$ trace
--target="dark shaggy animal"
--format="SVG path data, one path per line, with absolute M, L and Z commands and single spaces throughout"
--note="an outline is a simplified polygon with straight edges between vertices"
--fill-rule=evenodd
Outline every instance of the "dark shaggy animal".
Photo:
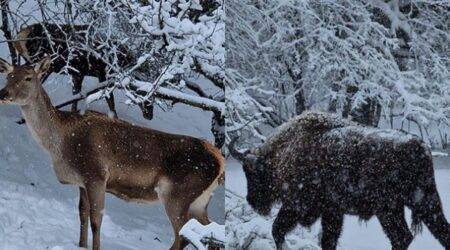
M 364 127 L 332 115 L 320 113 L 307 113 L 296 118 L 282 126 L 277 134 L 272 137 L 260 148 L 242 153 L 234 149 L 234 140 L 230 145 L 230 150 L 233 156 L 242 161 L 248 184 L 248 202 L 257 212 L 264 215 L 268 214 L 274 202 L 281 202 L 282 206 L 272 226 L 272 232 L 277 248 L 281 249 L 286 234 L 298 224 L 309 228 L 320 216 L 322 225 L 321 245 L 323 249 L 335 249 L 342 230 L 344 214 L 356 215 L 365 221 L 376 215 L 394 249 L 407 249 L 414 237 L 405 221 L 404 210 L 405 206 L 411 209 L 413 214 L 413 229 L 418 231 L 423 222 L 433 235 L 446 249 L 450 249 L 450 226 L 445 217 L 435 183 L 432 157 L 427 147 L 419 138 L 396 131 Z
M 35 63 L 41 60 L 47 55 L 52 55 L 52 64 L 48 72 L 60 73 L 67 66 L 67 73 L 71 75 L 73 83 L 73 94 L 78 94 L 81 90 L 83 78 L 87 76 L 97 77 L 101 83 L 106 81 L 108 66 L 101 57 L 107 57 L 110 51 L 103 51 L 99 48 L 94 54 L 80 48 L 79 44 L 86 44 L 89 36 L 89 26 L 85 25 L 70 25 L 46 23 L 37 23 L 25 27 L 17 34 L 17 40 L 13 44 L 20 55 L 26 59 L 28 63 Z M 133 62 L 133 57 L 129 54 L 124 46 L 119 46 L 118 53 L 118 62 L 119 66 L 124 67 Z M 115 111 L 113 96 L 106 98 L 111 111 Z M 72 108 L 76 111 L 76 102 Z

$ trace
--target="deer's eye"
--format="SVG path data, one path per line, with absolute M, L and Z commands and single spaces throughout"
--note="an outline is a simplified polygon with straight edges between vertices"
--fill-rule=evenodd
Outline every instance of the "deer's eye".
M 26 76 L 25 81 L 31 81 L 32 79 L 32 77 L 27 77 Z

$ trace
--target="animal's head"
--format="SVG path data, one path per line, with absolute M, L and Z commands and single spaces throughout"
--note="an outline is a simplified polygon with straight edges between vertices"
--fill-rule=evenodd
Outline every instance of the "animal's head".
M 26 59 L 26 61 L 30 62 L 32 61 L 30 53 L 28 50 L 27 46 L 27 42 L 30 37 L 29 37 L 33 29 L 32 25 L 31 27 L 26 27 L 22 29 L 21 30 L 17 35 L 17 36 L 14 42 L 12 43 L 14 48 L 17 50 L 20 55 Z
M 3 59 L 0 58 L 0 73 L 6 74 L 6 86 L 0 90 L 0 103 L 5 104 L 12 104 L 25 105 L 29 104 L 34 96 L 36 96 L 42 86 L 41 85 L 42 77 L 49 68 L 51 63 L 50 57 L 45 57 L 44 59 L 34 65 L 29 65 L 13 66 Z
M 66 26 L 63 25 L 59 26 L 55 25 L 51 25 L 47 24 L 45 29 L 42 23 L 37 23 L 27 26 L 23 27 L 17 35 L 15 41 L 12 42 L 13 46 L 24 59 L 29 63 L 35 63 L 43 59 L 46 55 L 55 51 L 64 50 L 60 48 L 62 44 L 56 40 L 54 40 L 50 43 L 48 37 L 55 38 L 53 37 L 57 36 L 57 38 L 64 37 L 65 33 L 61 30 Z
M 235 149 L 235 139 L 229 144 L 229 148 L 231 155 L 242 163 L 244 172 L 247 180 L 247 200 L 251 207 L 261 215 L 268 215 L 276 198 L 276 194 L 274 190 L 273 179 L 272 175 L 265 162 L 262 158 L 255 153 L 248 149 L 246 152 L 242 153 Z
M 44 58 L 48 54 L 52 54 L 53 58 L 57 57 L 61 58 L 67 58 L 69 51 L 67 47 L 68 42 L 82 42 L 84 45 L 85 40 L 82 40 L 85 36 L 88 29 L 88 25 L 69 25 L 49 23 L 37 23 L 22 27 L 20 31 L 12 43 L 13 46 L 23 58 L 25 58 L 28 63 L 35 63 Z M 73 35 L 77 34 L 77 36 Z

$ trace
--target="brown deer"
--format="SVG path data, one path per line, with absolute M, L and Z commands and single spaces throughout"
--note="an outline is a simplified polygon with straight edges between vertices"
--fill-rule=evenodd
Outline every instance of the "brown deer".
M 88 111 L 84 115 L 71 111 L 59 111 L 52 106 L 50 99 L 41 85 L 42 77 L 51 65 L 51 59 L 47 57 L 34 65 L 13 66 L 0 58 L 0 73 L 7 73 L 7 84 L 0 92 L 0 103 L 19 105 L 32 135 L 51 156 L 54 170 L 59 181 L 64 184 L 78 185 L 80 190 L 79 213 L 81 224 L 79 246 L 87 248 L 89 218 L 93 235 L 93 250 L 100 250 L 100 231 L 106 191 L 128 201 L 147 202 L 159 200 L 163 203 L 173 228 L 175 239 L 171 249 L 182 249 L 188 243 L 179 236 L 179 230 L 192 217 L 204 224 L 209 223 L 207 208 L 211 194 L 219 182 L 223 183 L 224 159 L 219 150 L 206 141 L 187 136 L 170 134 L 146 128 L 135 126 L 115 118 L 110 118 L 99 113 Z

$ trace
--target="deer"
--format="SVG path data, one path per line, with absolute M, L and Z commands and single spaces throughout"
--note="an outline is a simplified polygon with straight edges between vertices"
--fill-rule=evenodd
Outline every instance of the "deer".
M 286 234 L 299 224 L 308 228 L 321 217 L 322 235 L 320 244 L 323 249 L 336 249 L 342 230 L 345 214 L 354 215 L 365 221 L 376 215 L 394 250 L 406 250 L 414 237 L 407 224 L 404 212 L 406 206 L 412 210 L 412 228 L 415 233 L 420 232 L 422 223 L 426 225 L 430 231 L 445 249 L 450 249 L 450 225 L 444 215 L 441 201 L 436 186 L 431 152 L 421 138 L 399 131 L 382 129 L 364 126 L 332 114 L 317 112 L 305 112 L 282 125 L 268 140 L 258 147 L 249 149 L 244 152 L 238 151 L 235 146 L 237 137 L 229 143 L 230 154 L 242 163 L 247 182 L 247 202 L 259 214 L 268 215 L 276 201 L 282 204 L 272 226 L 272 233 L 277 249 L 282 249 Z
M 102 51 L 94 51 L 98 54 L 96 55 L 80 49 L 74 50 L 70 47 L 72 43 L 84 43 L 87 39 L 89 26 L 85 25 L 74 25 L 46 23 L 36 23 L 31 25 L 22 27 L 15 39 L 12 43 L 17 52 L 25 59 L 27 63 L 34 63 L 40 61 L 47 55 L 52 55 L 53 59 L 52 64 L 48 72 L 60 73 L 67 66 L 67 72 L 71 77 L 73 86 L 72 91 L 74 95 L 79 94 L 82 88 L 82 83 L 85 76 L 90 76 L 97 77 L 100 82 L 105 82 L 107 78 L 108 64 L 97 55 L 106 56 Z M 123 67 L 131 63 L 133 58 L 123 46 L 119 48 L 118 57 L 118 64 Z M 117 117 L 114 100 L 114 96 L 111 92 L 106 98 L 107 104 L 113 115 Z M 75 101 L 72 106 L 72 110 L 77 110 L 77 104 Z
M 173 228 L 175 239 L 170 249 L 175 250 L 182 249 L 189 243 L 179 235 L 179 231 L 188 220 L 194 218 L 204 225 L 209 224 L 207 208 L 212 193 L 218 184 L 223 185 L 225 163 L 224 158 L 218 149 L 205 140 L 183 135 L 172 134 L 137 126 L 90 110 L 83 114 L 73 111 L 61 111 L 54 108 L 49 97 L 42 86 L 42 79 L 52 64 L 49 56 L 33 65 L 12 65 L 0 57 L 0 73 L 6 74 L 6 86 L 0 90 L 0 104 L 19 105 L 32 136 L 51 157 L 53 169 L 59 182 L 63 184 L 75 185 L 79 187 L 79 208 L 80 230 L 79 246 L 87 249 L 89 220 L 93 237 L 92 244 L 94 250 L 100 250 L 100 232 L 105 201 L 105 193 L 109 193 L 127 201 L 146 203 L 161 201 Z

